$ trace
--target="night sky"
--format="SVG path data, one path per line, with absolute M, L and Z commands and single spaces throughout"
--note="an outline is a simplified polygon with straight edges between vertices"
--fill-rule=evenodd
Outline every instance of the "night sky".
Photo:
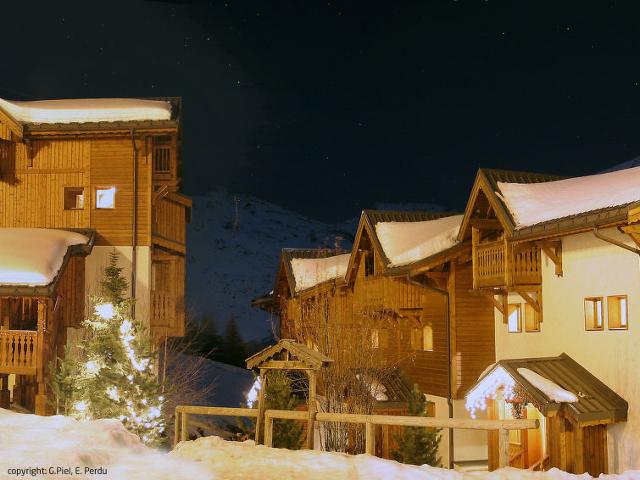
M 0 69 L 0 97 L 11 99 L 90 97 L 183 96 L 185 189 L 188 194 L 221 186 L 235 192 L 252 194 L 321 220 L 342 220 L 377 202 L 431 202 L 462 210 L 476 171 L 480 166 L 578 175 L 595 172 L 640 155 L 640 9 L 637 2 L 393 1 L 344 2 L 307 0 L 274 2 L 229 0 L 209 2 L 10 2 L 2 7 L 3 54 Z

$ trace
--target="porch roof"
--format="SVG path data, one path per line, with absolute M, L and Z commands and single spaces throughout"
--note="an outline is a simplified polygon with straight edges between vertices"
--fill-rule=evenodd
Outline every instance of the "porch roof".
M 70 257 L 87 255 L 91 251 L 94 240 L 94 232 L 90 230 L 77 231 L 39 228 L 0 228 L 0 296 L 48 296 L 52 295 L 56 285 Z
M 612 423 L 627 420 L 628 403 L 599 379 L 565 353 L 555 357 L 529 358 L 500 360 L 489 369 L 468 392 L 467 396 L 473 391 L 475 387 L 499 367 L 503 368 L 528 398 L 545 416 L 550 416 L 564 408 L 564 413 L 579 423 Z M 549 380 L 563 389 L 576 395 L 578 402 L 557 402 L 550 399 L 548 395 L 533 385 L 517 370 L 528 369 Z

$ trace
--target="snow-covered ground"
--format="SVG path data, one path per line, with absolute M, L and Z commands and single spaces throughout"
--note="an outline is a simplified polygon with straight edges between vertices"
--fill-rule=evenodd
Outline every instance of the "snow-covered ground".
M 292 479 L 315 480 L 447 480 L 470 479 L 484 480 L 529 479 L 591 479 L 589 475 L 572 475 L 554 469 L 547 472 L 530 472 L 514 469 L 503 469 L 493 472 L 464 473 L 425 466 L 411 466 L 366 455 L 349 456 L 344 454 L 313 451 L 293 451 L 256 446 L 251 442 L 227 442 L 216 437 L 208 437 L 179 444 L 175 451 L 168 453 L 157 451 L 144 446 L 137 437 L 127 432 L 119 421 L 111 420 L 80 422 L 63 416 L 43 417 L 16 413 L 0 409 L 0 479 L 35 478 L 49 479 L 158 480 L 275 480 Z M 628 472 L 621 475 L 604 475 L 600 478 L 628 480 L 640 478 L 640 472 Z M 70 469 L 67 474 L 57 469 Z

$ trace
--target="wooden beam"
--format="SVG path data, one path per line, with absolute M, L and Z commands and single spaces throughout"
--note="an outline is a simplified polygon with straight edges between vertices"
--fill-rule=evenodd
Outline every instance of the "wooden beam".
M 261 369 L 293 370 L 313 370 L 310 366 L 301 361 L 288 360 L 269 360 L 264 362 L 259 365 Z
M 530 296 L 525 290 L 518 288 L 514 288 L 515 292 L 523 298 L 528 304 L 532 306 L 537 313 L 541 313 L 541 309 L 540 305 L 537 300 Z M 536 291 L 536 295 L 540 295 L 538 291 Z
M 640 224 L 634 224 L 630 225 L 621 227 L 621 230 L 625 233 L 630 236 L 633 241 L 635 242 L 638 247 L 640 247 Z
M 502 230 L 502 226 L 500 222 L 495 218 L 472 218 L 470 221 L 471 226 L 478 229 L 483 230 Z
M 500 313 L 504 315 L 505 313 L 503 303 L 497 300 L 496 299 L 494 295 L 489 296 L 489 299 L 490 297 L 492 301 L 494 305 L 494 306 Z
M 535 242 L 537 246 L 539 246 L 552 261 L 555 265 L 555 274 L 560 277 L 563 275 L 562 262 L 562 241 L 547 241 L 543 240 Z

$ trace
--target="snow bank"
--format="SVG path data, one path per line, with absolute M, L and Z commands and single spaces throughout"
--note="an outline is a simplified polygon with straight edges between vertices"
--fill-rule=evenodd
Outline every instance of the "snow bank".
M 498 187 L 507 206 L 514 218 L 517 227 L 522 227 L 604 208 L 624 205 L 640 200 L 640 166 L 617 171 L 556 181 L 526 184 L 498 182 Z
M 88 238 L 80 233 L 51 229 L 25 228 L 0 228 L 0 285 L 44 286 L 49 284 L 54 279 L 60 268 L 68 248 L 73 245 L 88 243 Z
M 380 222 L 375 225 L 376 232 L 386 256 L 390 261 L 389 266 L 399 266 L 409 264 L 423 259 L 445 250 L 457 244 L 457 237 L 463 215 L 455 215 L 434 220 L 417 222 Z
M 295 281 L 295 288 L 297 292 L 307 289 L 326 281 L 343 277 L 345 276 L 351 254 L 342 254 L 324 258 L 306 258 L 292 259 L 291 265 Z
M 517 371 L 523 377 L 532 385 L 543 393 L 551 400 L 557 402 L 577 402 L 578 399 L 576 395 L 564 389 L 552 381 L 526 368 L 518 368 Z
M 253 441 L 240 442 L 228 442 L 216 437 L 208 437 L 189 442 L 181 442 L 170 456 L 195 460 L 212 467 L 218 479 L 231 480 L 259 479 L 264 480 L 299 479 L 310 480 L 451 480 L 474 479 L 494 480 L 545 479 L 551 480 L 570 479 L 592 479 L 589 475 L 573 475 L 554 469 L 544 472 L 533 472 L 511 468 L 506 468 L 491 472 L 461 472 L 425 466 L 404 465 L 394 461 L 385 460 L 367 455 L 350 456 L 345 454 L 310 450 L 293 451 L 254 445 Z M 638 478 L 635 471 L 620 475 L 609 475 L 600 477 L 610 479 L 627 479 Z
M 214 478 L 210 471 L 192 461 L 183 460 L 149 448 L 143 445 L 137 436 L 129 433 L 118 420 L 101 420 L 86 422 L 79 422 L 71 418 L 60 416 L 43 417 L 16 413 L 0 409 L 0 479 L 33 478 L 69 479 L 140 480 L 189 480 Z M 45 473 L 37 475 L 25 470 L 22 475 L 11 469 L 28 469 L 37 467 L 45 469 Z M 106 474 L 90 474 L 84 468 L 101 468 L 106 469 Z M 55 474 L 57 467 L 70 468 L 73 473 Z M 76 467 L 80 473 L 75 475 Z M 53 472 L 48 472 L 52 466 Z
M 171 106 L 169 102 L 152 100 L 109 98 L 99 99 L 77 99 L 33 101 L 23 102 L 0 99 L 0 107 L 21 123 L 32 123 L 41 124 L 64 123 L 105 122 L 158 120 L 169 120 L 171 116 Z

